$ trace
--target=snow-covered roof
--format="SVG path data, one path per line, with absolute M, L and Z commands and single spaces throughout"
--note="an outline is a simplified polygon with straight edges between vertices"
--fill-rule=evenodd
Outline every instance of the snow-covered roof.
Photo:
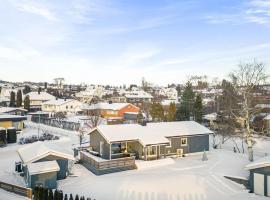
M 204 119 L 211 120 L 216 120 L 217 118 L 217 113 L 215 112 L 213 113 L 211 113 L 203 116 Z
M 169 143 L 169 140 L 167 138 L 176 136 L 186 136 L 206 134 L 212 134 L 213 132 L 201 125 L 193 121 L 182 121 L 180 122 L 167 122 L 153 123 L 149 123 L 145 126 L 137 124 L 132 124 L 110 125 L 104 125 L 98 126 L 95 130 L 98 130 L 108 142 L 126 141 L 131 140 L 137 140 L 143 145 Z
M 245 169 L 249 170 L 254 169 L 266 167 L 269 167 L 270 165 L 270 156 L 265 156 L 267 157 L 264 157 L 247 165 L 246 165 Z
M 49 145 L 48 143 L 44 144 L 46 143 L 39 141 L 40 142 L 36 142 L 23 147 L 17 150 L 18 153 L 20 157 L 24 164 L 30 163 L 36 161 L 49 155 L 54 155 L 56 156 L 66 158 L 64 159 L 74 160 L 74 158 L 72 155 L 65 153 L 58 147 L 52 144 Z
M 267 115 L 267 116 L 262 119 L 264 120 L 270 120 L 270 115 Z
M 270 108 L 270 104 L 258 104 L 254 107 L 257 108 L 262 108 L 260 109 L 266 108 Z
M 27 94 L 23 96 L 27 96 L 28 95 L 30 99 L 31 100 L 35 100 L 46 101 L 55 99 L 56 98 L 52 95 L 46 92 L 39 92 L 41 93 L 35 92 L 29 92 L 31 93 L 27 93 Z
M 126 98 L 152 98 L 154 97 L 150 94 L 146 92 L 142 91 L 132 91 L 130 92 L 126 92 L 125 95 Z
M 55 172 L 60 170 L 60 168 L 57 162 L 55 161 L 45 161 L 43 162 L 31 163 L 27 165 L 28 171 L 30 175 L 41 174 L 51 172 Z
M 77 101 L 73 99 L 53 99 L 48 101 L 47 101 L 42 104 L 45 105 L 52 105 L 59 106 L 73 101 Z
M 4 96 L 0 96 L 0 102 L 9 102 L 10 101 L 9 98 L 8 98 Z
M 83 110 L 119 110 L 129 105 L 129 103 L 96 103 L 98 104 L 93 104 L 85 106 L 82 107 Z
M 179 101 L 174 99 L 173 100 L 171 99 L 163 99 L 165 100 L 161 101 L 161 104 L 164 106 L 168 106 L 172 103 L 177 104 L 179 103 Z
M 12 107 L 0 107 L 0 113 L 7 113 L 15 111 L 21 111 L 26 112 L 27 110 L 22 108 Z
M 24 116 L 14 115 L 8 114 L 4 114 L 0 113 L 0 120 L 5 120 L 6 119 L 10 120 L 15 119 L 20 120 L 18 119 L 25 120 L 28 119 Z

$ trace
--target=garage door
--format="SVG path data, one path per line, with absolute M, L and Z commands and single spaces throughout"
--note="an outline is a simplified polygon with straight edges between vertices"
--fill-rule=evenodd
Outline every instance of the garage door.
M 260 195 L 264 195 L 264 175 L 256 173 L 254 173 L 254 193 Z

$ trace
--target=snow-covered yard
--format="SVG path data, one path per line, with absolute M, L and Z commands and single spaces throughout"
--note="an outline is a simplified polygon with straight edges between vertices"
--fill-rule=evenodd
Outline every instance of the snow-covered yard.
M 70 177 L 65 180 L 59 181 L 59 186 L 65 193 L 78 193 L 101 200 L 111 199 L 112 200 L 122 200 L 126 199 L 137 200 L 176 200 L 181 199 L 196 200 L 203 199 L 207 200 L 216 199 L 246 199 L 264 199 L 264 197 L 259 197 L 248 193 L 243 186 L 235 183 L 223 177 L 224 175 L 242 177 L 247 177 L 249 173 L 242 168 L 249 162 L 245 156 L 225 150 L 213 150 L 207 154 L 209 159 L 206 163 L 201 161 L 202 155 L 191 156 L 183 158 L 178 158 L 170 160 L 159 161 L 157 165 L 155 161 L 148 161 L 141 169 L 111 174 L 99 176 L 96 176 L 80 165 L 75 165 L 75 173 L 78 177 Z
M 66 193 L 70 193 L 83 195 L 100 200 L 124 200 L 128 199 L 135 200 L 214 200 L 227 200 L 236 199 L 240 200 L 253 199 L 269 199 L 248 193 L 243 186 L 224 178 L 225 175 L 230 176 L 247 178 L 249 173 L 242 168 L 249 163 L 246 154 L 233 153 L 232 142 L 228 141 L 222 147 L 222 149 L 212 150 L 207 153 L 208 161 L 203 163 L 202 159 L 202 155 L 195 155 L 182 158 L 171 158 L 155 161 L 137 161 L 138 169 L 134 170 L 98 176 L 95 175 L 79 164 L 74 165 L 74 175 L 64 180 L 58 181 L 58 187 Z M 0 149 L 0 180 L 14 184 L 24 186 L 24 179 L 14 172 L 14 162 L 20 160 L 16 151 L 22 145 L 13 144 Z M 41 129 L 45 130 L 60 136 L 60 140 L 46 141 L 55 143 L 68 152 L 72 154 L 72 149 L 79 141 L 77 133 L 73 131 L 68 131 L 57 128 L 41 125 Z M 270 141 L 266 139 L 258 139 L 258 142 L 254 145 L 254 150 L 257 157 L 266 153 L 270 153 Z M 21 136 L 27 136 L 37 134 L 37 124 L 28 124 L 28 128 L 24 130 Z M 17 199 L 25 199 L 16 195 L 0 190 L 0 200 Z

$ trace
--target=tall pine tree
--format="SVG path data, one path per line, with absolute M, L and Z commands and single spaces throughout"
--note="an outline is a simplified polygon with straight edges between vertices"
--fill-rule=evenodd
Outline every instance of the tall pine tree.
M 153 120 L 156 121 L 163 121 L 164 119 L 164 110 L 161 104 L 157 102 L 153 102 L 155 103 L 152 103 L 150 109 L 150 113 L 152 117 Z
M 201 123 L 202 121 L 202 108 L 203 108 L 201 95 L 197 94 L 199 95 L 196 95 L 196 97 L 194 105 L 194 118 L 196 122 Z
M 13 107 L 15 107 L 15 103 L 16 105 L 15 100 L 15 92 L 13 91 L 11 91 L 10 96 L 10 105 L 8 106 Z
M 194 99 L 195 95 L 192 88 L 192 84 L 189 82 L 188 81 L 185 87 L 181 97 L 181 101 L 180 105 L 177 109 L 176 115 L 176 119 L 182 121 L 188 120 L 189 121 L 193 115 L 194 111 L 194 107 L 193 109 L 194 103 Z
M 16 105 L 17 107 L 21 107 L 22 105 L 22 91 L 20 90 L 18 90 L 17 93 Z
M 29 111 L 30 109 L 30 99 L 29 95 L 27 95 L 24 100 L 24 109 L 25 109 Z
M 176 107 L 175 103 L 170 103 L 168 113 L 166 117 L 167 119 L 167 121 L 175 121 L 176 115 Z

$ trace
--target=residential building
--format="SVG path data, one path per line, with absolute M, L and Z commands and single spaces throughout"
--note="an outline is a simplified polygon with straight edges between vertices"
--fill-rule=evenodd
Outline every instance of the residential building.
M 128 103 L 131 103 L 135 105 L 140 107 L 143 106 L 143 103 L 151 103 L 153 99 L 153 96 L 150 94 L 146 92 L 142 91 L 126 91 L 124 95 L 126 98 Z
M 7 114 L 0 114 L 0 127 L 6 128 L 6 129 L 10 127 L 13 127 L 17 129 L 15 130 L 20 130 L 24 128 L 24 122 L 27 118 L 24 116 L 13 115 Z
M 95 173 L 97 169 L 91 163 L 86 161 L 89 158 L 98 162 L 102 162 L 105 160 L 109 161 L 120 162 L 124 159 L 129 158 L 134 158 L 148 161 L 149 160 L 161 159 L 170 156 L 186 156 L 190 154 L 203 152 L 209 150 L 209 134 L 212 134 L 213 132 L 201 125 L 193 121 L 183 121 L 179 122 L 168 122 L 140 124 L 110 125 L 112 126 L 102 125 L 97 127 L 90 132 L 90 155 L 85 154 L 82 161 L 86 167 Z M 117 166 L 110 166 L 110 172 L 120 171 L 123 170 Z M 127 166 L 129 170 L 133 166 Z M 122 169 L 126 170 L 126 168 Z
M 71 155 L 64 152 L 52 144 L 41 142 L 36 142 L 25 146 L 21 148 L 17 151 L 21 160 L 22 168 L 27 186 L 33 189 L 36 185 L 40 185 L 47 188 L 52 189 L 57 188 L 57 180 L 63 179 L 67 177 L 69 165 L 69 161 L 74 161 L 74 157 Z
M 80 101 L 72 99 L 54 99 L 52 100 L 47 101 L 43 103 L 42 102 L 41 110 L 45 112 L 54 113 L 61 112 L 69 114 L 75 114 L 81 111 L 81 108 L 82 104 Z
M 29 96 L 30 100 L 30 110 L 32 111 L 36 111 L 41 110 L 42 103 L 43 103 L 50 100 L 55 100 L 53 99 L 57 98 L 52 95 L 46 92 L 31 92 L 24 95 L 24 99 L 27 96 Z
M 133 113 L 138 114 L 138 113 L 140 110 L 140 108 L 129 103 L 99 103 L 90 105 L 86 106 L 83 106 L 82 109 L 85 113 L 86 115 L 93 116 L 99 116 L 103 118 L 107 119 L 108 123 L 111 124 L 116 123 L 120 123 L 124 121 L 125 119 L 125 113 Z
M 266 156 L 266 157 L 259 159 L 249 164 L 244 168 L 247 170 L 249 170 L 250 173 L 249 178 L 249 188 L 251 191 L 252 192 L 258 195 L 270 197 L 270 156 Z

